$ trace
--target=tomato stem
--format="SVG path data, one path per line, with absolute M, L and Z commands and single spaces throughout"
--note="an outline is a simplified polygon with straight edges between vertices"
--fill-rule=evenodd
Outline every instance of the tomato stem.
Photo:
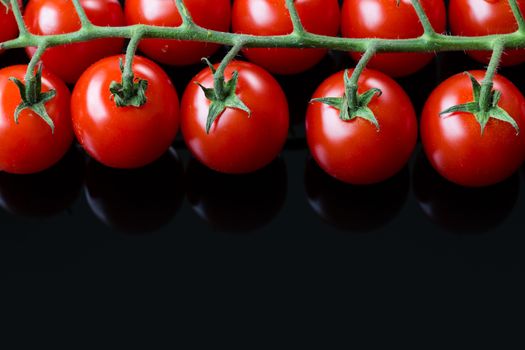
M 352 108 L 356 108 L 358 104 L 358 81 L 360 76 L 368 63 L 375 54 L 376 52 L 376 44 L 373 40 L 364 54 L 360 59 L 353 72 L 348 84 L 345 84 L 345 88 L 347 97 L 349 101 L 349 106 Z
M 518 5 L 516 0 L 508 0 L 510 6 L 518 25 L 518 31 L 523 32 L 525 31 L 525 20 L 521 11 L 521 10 Z
M 22 16 L 21 10 L 19 6 L 18 0 L 10 0 L 12 10 L 20 33 L 19 38 L 23 38 L 27 36 L 29 33 L 27 28 L 23 19 L 23 14 Z M 38 45 L 32 45 L 35 46 L 40 46 Z
M 419 0 L 411 0 L 411 2 L 414 8 L 423 27 L 424 31 L 424 36 L 431 37 L 435 35 L 436 35 L 436 33 L 424 9 Z
M 306 31 L 303 26 L 300 18 L 295 5 L 294 0 L 286 0 L 286 5 L 288 9 L 293 26 L 293 33 L 294 33 L 300 36 L 304 34 Z
M 189 27 L 193 27 L 196 25 L 195 24 L 191 15 L 184 2 L 185 1 L 179 0 L 175 0 L 175 3 L 183 22 L 182 26 Z
M 91 27 L 92 25 L 91 21 L 88 18 L 84 9 L 80 3 L 80 0 L 72 0 L 73 4 L 81 22 L 81 25 L 83 29 Z
M 488 112 L 491 107 L 492 97 L 493 79 L 499 65 L 503 51 L 503 46 L 501 42 L 497 41 L 494 45 L 492 56 L 488 67 L 483 81 L 481 87 L 479 103 L 480 105 L 480 110 L 483 112 Z

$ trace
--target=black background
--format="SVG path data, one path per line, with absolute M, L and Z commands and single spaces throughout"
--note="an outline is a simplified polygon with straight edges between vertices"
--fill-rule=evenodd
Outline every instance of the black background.
M 222 315 L 240 320 L 256 315 L 287 314 L 287 319 L 275 320 L 283 330 L 292 318 L 360 316 L 361 327 L 377 324 L 379 314 L 389 310 L 390 317 L 381 321 L 394 325 L 398 318 L 410 318 L 419 330 L 417 319 L 440 315 L 453 329 L 476 325 L 479 331 L 488 325 L 484 321 L 517 316 L 523 305 L 521 281 L 524 264 L 525 199 L 522 173 L 500 185 L 480 190 L 459 188 L 441 179 L 429 166 L 418 147 L 408 167 L 392 180 L 376 186 L 354 187 L 341 184 L 324 175 L 309 157 L 304 136 L 304 112 L 310 97 L 318 84 L 331 73 L 352 65 L 346 55 L 333 53 L 312 71 L 294 77 L 278 77 L 289 98 L 293 124 L 288 144 L 281 157 L 267 169 L 251 176 L 223 176 L 204 169 L 186 151 L 179 137 L 171 153 L 152 166 L 134 172 L 109 170 L 93 162 L 76 145 L 60 165 L 42 174 L 27 176 L 0 175 L 0 268 L 4 277 L 15 272 L 32 272 L 45 279 L 51 271 L 67 272 L 69 276 L 90 276 L 90 288 L 100 291 L 118 284 L 121 276 L 156 276 L 155 282 L 136 283 L 122 299 L 154 304 L 156 292 L 160 298 L 175 298 L 166 307 L 190 315 L 187 322 L 201 322 L 200 312 L 215 310 L 215 317 L 206 321 L 222 323 Z M 452 74 L 481 66 L 460 53 L 443 53 L 426 69 L 410 77 L 398 80 L 410 95 L 419 112 L 432 88 Z M 183 68 L 166 67 L 180 93 L 202 65 Z M 525 91 L 525 66 L 500 71 Z M 0 67 L 27 61 L 22 50 L 13 50 L 0 57 Z M 138 290 L 147 292 L 147 299 L 135 298 Z M 517 323 L 511 322 L 504 329 L 512 334 Z

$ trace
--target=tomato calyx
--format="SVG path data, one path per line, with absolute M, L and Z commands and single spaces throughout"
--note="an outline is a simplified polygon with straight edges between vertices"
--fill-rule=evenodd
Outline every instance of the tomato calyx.
M 148 87 L 148 81 L 143 79 L 136 79 L 132 72 L 130 76 L 125 76 L 124 72 L 125 68 L 122 59 L 119 60 L 120 69 L 122 73 L 122 82 L 113 81 L 110 85 L 110 91 L 114 98 L 115 104 L 119 107 L 141 107 L 147 102 L 146 91 Z
M 56 96 L 56 91 L 52 89 L 46 92 L 42 92 L 42 64 L 40 64 L 35 75 L 25 84 L 18 79 L 13 77 L 9 78 L 12 82 L 16 84 L 19 90 L 22 102 L 16 108 L 14 116 L 15 123 L 18 124 L 20 115 L 25 109 L 29 109 L 35 113 L 45 121 L 48 125 L 53 133 L 55 128 L 53 120 L 49 116 L 45 107 L 45 104 L 51 100 Z
M 350 121 L 359 118 L 365 119 L 374 125 L 379 132 L 380 126 L 372 110 L 368 106 L 376 94 L 379 97 L 382 93 L 381 89 L 374 88 L 370 89 L 362 94 L 359 94 L 356 87 L 351 84 L 348 70 L 345 70 L 344 74 L 345 88 L 345 93 L 343 97 L 325 97 L 312 99 L 311 102 L 318 102 L 326 104 L 339 110 L 340 112 L 340 118 L 344 121 Z
M 251 115 L 251 111 L 237 95 L 236 90 L 238 82 L 238 72 L 234 71 L 230 80 L 226 81 L 225 76 L 216 76 L 217 69 L 206 59 L 202 59 L 207 63 L 214 75 L 214 88 L 207 88 L 198 82 L 195 82 L 203 91 L 207 99 L 211 102 L 206 124 L 206 132 L 208 135 L 213 124 L 226 108 L 232 108 L 241 110 L 247 113 L 249 118 Z
M 469 113 L 473 115 L 480 126 L 482 136 L 490 118 L 496 119 L 511 124 L 516 131 L 516 136 L 521 132 L 516 121 L 502 108 L 498 104 L 501 98 L 501 92 L 497 90 L 490 91 L 487 105 L 483 106 L 481 102 L 481 85 L 471 73 L 466 72 L 470 79 L 472 84 L 473 95 L 474 101 L 463 104 L 453 106 L 441 112 L 441 116 L 452 113 L 461 112 Z

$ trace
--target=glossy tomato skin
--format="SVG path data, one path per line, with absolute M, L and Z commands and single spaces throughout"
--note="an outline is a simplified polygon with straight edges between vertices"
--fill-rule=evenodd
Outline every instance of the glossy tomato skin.
M 454 105 L 461 104 L 473 101 L 472 88 L 469 77 L 464 72 L 453 76 L 440 84 L 430 96 L 425 105 L 421 121 L 421 136 L 425 152 L 433 167 L 444 177 L 450 181 L 463 186 L 478 187 L 490 185 L 503 181 L 517 171 L 525 158 L 525 135 L 523 131 L 517 135 L 515 129 L 508 123 L 491 118 L 482 135 L 480 126 L 472 114 L 462 112 L 439 116 L 441 112 Z M 509 80 L 497 74 L 494 80 L 494 89 L 501 91 L 502 95 L 499 106 L 507 111 L 517 122 L 522 131 L 525 126 L 525 99 L 517 88 Z M 480 83 L 485 75 L 484 71 L 470 71 Z
M 293 32 L 293 26 L 284 0 L 235 0 L 233 7 L 232 26 L 234 32 L 256 35 L 284 35 Z M 326 50 L 316 49 L 280 49 L 258 48 L 243 50 L 244 55 L 251 61 L 276 74 L 296 74 L 307 70 L 320 62 L 327 52 Z M 297 0 L 295 4 L 299 15 L 306 30 L 316 34 L 335 36 L 339 33 L 340 21 L 340 12 L 338 0 Z
M 141 41 L 139 48 L 147 56 L 161 63 L 171 65 L 186 65 L 199 63 L 201 58 L 210 56 L 218 50 L 219 46 L 215 44 L 186 41 L 155 39 L 147 39 Z M 158 0 L 127 0 L 125 4 L 125 16 L 128 24 L 144 24 L 175 27 L 183 23 L 174 1 Z M 195 23 L 207 29 L 228 32 L 230 27 L 231 5 L 229 0 L 186 0 L 185 3 Z
M 53 72 L 66 82 L 72 84 L 76 82 L 80 76 L 90 65 L 103 58 L 121 53 L 125 41 L 120 38 L 108 38 L 50 48 L 44 54 L 42 58 L 45 67 Z M 24 20 L 30 32 L 34 34 L 43 35 L 62 34 L 76 31 L 81 27 L 79 19 L 71 0 L 30 0 L 26 7 L 24 14 Z M 81 0 L 81 4 L 92 23 L 101 26 L 121 26 L 125 24 L 123 12 L 118 0 L 99 0 L 95 1 Z M 36 51 L 36 47 L 30 47 L 25 50 L 31 58 Z
M 16 38 L 19 32 L 17 24 L 11 9 L 7 10 L 4 5 L 0 3 L 0 43 Z M 20 7 L 23 3 L 19 0 Z M 3 51 L 0 48 L 0 55 Z
M 213 87 L 213 77 L 210 69 L 206 68 L 199 73 L 187 87 L 183 97 L 181 106 L 182 120 L 182 131 L 186 144 L 194 156 L 201 162 L 213 170 L 225 173 L 249 173 L 264 167 L 277 157 L 285 143 L 287 138 L 289 123 L 288 106 L 286 96 L 277 82 L 270 74 L 261 68 L 249 62 L 234 61 L 227 66 L 225 73 L 226 80 L 230 79 L 233 72 L 238 70 L 239 78 L 236 93 L 251 111 L 251 117 L 245 112 L 237 109 L 227 108 L 217 119 L 211 127 L 209 134 L 206 133 L 206 122 L 210 103 L 198 85 L 193 82 L 198 82 L 209 88 Z
M 422 35 L 424 31 L 410 0 L 401 0 L 398 8 L 395 0 L 345 0 L 342 9 L 342 33 L 344 37 L 359 38 L 368 38 L 372 37 L 393 39 L 402 38 L 415 38 Z M 368 65 L 369 68 L 380 70 L 393 77 L 407 76 L 421 69 L 432 60 L 434 54 L 420 53 L 382 53 L 374 56 Z M 443 0 L 422 0 L 421 3 L 427 14 L 432 25 L 436 32 L 441 33 L 445 31 L 446 23 L 446 10 Z M 352 52 L 351 56 L 358 61 L 363 54 Z
M 78 140 L 90 156 L 106 166 L 126 169 L 142 167 L 161 157 L 168 149 L 176 136 L 179 125 L 179 103 L 176 91 L 166 73 L 155 63 L 147 59 L 136 56 L 133 63 L 133 69 L 136 79 L 144 79 L 148 81 L 148 87 L 146 91 L 147 103 L 140 107 L 117 107 L 109 90 L 112 81 L 121 81 L 121 74 L 119 66 L 119 59 L 125 60 L 124 56 L 113 56 L 102 60 L 93 65 L 81 76 L 74 89 L 71 104 L 74 131 Z
M 380 127 L 379 132 L 371 122 L 361 118 L 345 121 L 340 118 L 340 111 L 325 104 L 318 102 L 311 103 L 307 110 L 306 121 L 306 132 L 308 144 L 313 157 L 324 171 L 340 181 L 356 185 L 379 183 L 395 175 L 405 166 L 415 146 L 417 135 L 417 123 L 415 111 L 409 98 L 400 86 L 392 79 L 380 72 L 372 70 L 365 70 L 358 81 L 358 91 L 362 93 L 372 88 L 379 88 L 383 95 L 374 97 L 369 106 L 374 113 Z M 339 72 L 326 79 L 315 92 L 313 98 L 330 97 L 341 97 L 344 93 L 344 72 Z
M 449 4 L 449 19 L 451 30 L 454 35 L 475 36 L 482 36 L 492 34 L 501 34 L 512 33 L 518 29 L 518 25 L 507 0 L 451 0 Z M 501 64 L 505 66 L 515 65 L 520 63 L 525 62 L 525 50 L 521 49 L 519 50 L 507 50 L 502 57 Z M 473 58 L 482 63 L 488 64 L 491 57 L 491 51 L 469 51 L 468 54 Z M 517 1 L 522 13 L 525 13 L 525 1 Z
M 69 148 L 73 140 L 73 133 L 71 128 L 70 111 L 70 93 L 65 84 L 56 76 L 44 70 L 42 82 L 42 93 L 52 89 L 56 90 L 56 97 L 45 104 L 46 109 L 55 126 L 54 134 L 48 124 L 32 111 L 27 109 L 21 112 L 18 125 L 14 120 L 15 109 L 21 102 L 20 94 L 15 84 L 8 79 L 14 77 L 24 82 L 24 76 L 27 69 L 27 65 L 18 65 L 4 68 L 0 70 L 0 140 L 0 171 L 16 174 L 28 174 L 40 172 L 55 164 L 62 158 Z

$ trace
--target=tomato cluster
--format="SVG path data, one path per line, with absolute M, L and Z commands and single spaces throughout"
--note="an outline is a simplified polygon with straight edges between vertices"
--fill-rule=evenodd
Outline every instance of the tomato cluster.
M 217 44 L 161 39 L 143 39 L 138 50 L 148 58 L 136 56 L 132 64 L 133 86 L 126 86 L 122 74 L 124 39 L 108 38 L 49 48 L 42 57 L 43 74 L 38 93 L 44 96 L 54 91 L 54 98 L 45 102 L 46 116 L 31 106 L 23 92 L 10 79 L 24 80 L 27 66 L 12 66 L 0 70 L 0 171 L 19 174 L 38 172 L 53 166 L 67 151 L 75 137 L 92 158 L 109 167 L 127 169 L 142 167 L 160 158 L 168 149 L 181 129 L 185 143 L 196 159 L 211 169 L 232 174 L 253 172 L 270 164 L 279 154 L 287 140 L 289 121 L 287 97 L 272 74 L 294 74 L 306 71 L 321 61 L 327 49 L 243 48 L 243 55 L 249 62 L 234 60 L 227 65 L 222 77 L 214 74 L 219 65 L 206 68 L 196 75 L 188 85 L 181 100 L 167 74 L 155 61 L 168 67 L 195 64 L 220 49 Z M 369 184 L 381 182 L 395 175 L 406 165 L 416 145 L 418 130 L 416 113 L 408 96 L 392 77 L 406 76 L 420 70 L 432 60 L 433 53 L 379 53 L 373 57 L 357 81 L 357 91 L 348 89 L 350 70 L 332 75 L 319 86 L 306 113 L 306 137 L 313 158 L 327 173 L 348 184 Z M 525 135 L 519 132 L 525 125 L 525 100 L 520 91 L 504 77 L 496 75 L 489 107 L 499 113 L 492 115 L 474 109 L 485 71 L 454 75 L 436 88 L 427 101 L 421 119 L 421 139 L 428 158 L 437 171 L 450 181 L 467 186 L 484 186 L 500 182 L 515 172 L 525 159 Z M 338 0 L 296 0 L 296 9 L 306 31 L 316 34 L 357 38 L 416 38 L 424 33 L 410 0 L 344 0 L 341 8 Z M 195 24 L 207 29 L 255 35 L 286 35 L 294 30 L 285 0 L 218 0 L 184 0 Z M 183 23 L 174 1 L 154 0 L 80 0 L 89 20 L 98 26 L 118 26 L 140 24 L 176 27 Z M 448 17 L 453 34 L 471 36 L 512 32 L 518 28 L 506 0 L 450 0 Z M 82 28 L 72 0 L 29 0 L 23 10 L 25 24 L 31 33 L 42 35 L 70 33 Z M 445 33 L 447 18 L 444 0 L 420 0 L 431 24 L 437 33 Z M 0 11 L 0 42 L 15 38 L 18 31 L 12 12 Z M 504 55 L 503 65 L 525 62 L 524 50 L 513 50 Z M 474 58 L 487 64 L 491 52 L 468 52 Z M 130 99 L 128 104 L 120 104 L 118 92 Z M 469 105 L 469 110 L 451 110 L 456 105 Z M 349 53 L 354 60 L 360 60 L 362 53 Z M 37 49 L 29 47 L 26 51 L 31 58 Z M 130 90 L 141 102 L 131 101 Z M 74 87 L 71 95 L 66 84 Z M 525 12 L 525 1 L 519 4 Z

